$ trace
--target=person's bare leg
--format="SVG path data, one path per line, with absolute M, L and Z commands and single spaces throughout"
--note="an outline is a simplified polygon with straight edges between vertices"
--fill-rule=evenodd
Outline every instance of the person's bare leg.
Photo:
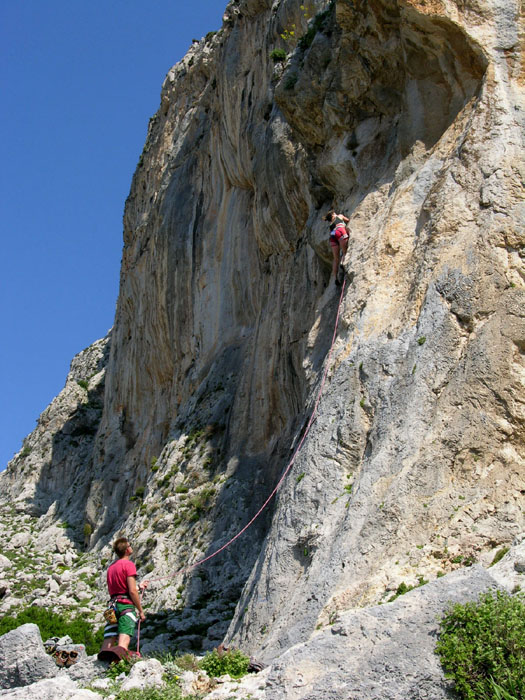
M 337 279 L 338 268 L 340 259 L 340 250 L 339 246 L 331 246 L 332 251 L 333 255 L 333 262 L 332 271 L 335 279 Z
M 131 638 L 129 635 L 125 634 L 119 634 L 118 639 L 118 646 L 122 647 L 127 650 L 129 649 L 129 645 Z
M 349 239 L 345 238 L 340 240 L 340 248 L 341 252 L 340 263 L 343 264 L 347 250 L 348 246 Z

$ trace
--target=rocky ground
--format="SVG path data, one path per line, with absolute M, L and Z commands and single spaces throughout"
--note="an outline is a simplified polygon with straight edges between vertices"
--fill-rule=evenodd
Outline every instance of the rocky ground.
M 499 562 L 486 569 L 478 565 L 460 569 L 405 593 L 399 591 L 388 604 L 349 610 L 332 618 L 306 641 L 277 656 L 269 667 L 238 680 L 225 676 L 214 678 L 196 667 L 198 658 L 191 655 L 170 655 L 165 635 L 155 636 L 141 647 L 145 658 L 117 677 L 108 673 L 108 665 L 82 653 L 77 663 L 69 668 L 59 668 L 46 652 L 36 625 L 26 624 L 0 637 L 0 696 L 14 700 L 52 700 L 111 699 L 126 698 L 125 692 L 132 689 L 177 684 L 185 697 L 212 700 L 254 699 L 267 700 L 305 700 L 315 698 L 364 698 L 371 700 L 443 699 L 451 697 L 451 682 L 446 680 L 434 651 L 438 630 L 438 621 L 451 604 L 475 599 L 483 592 L 497 587 L 516 593 L 525 581 L 525 536 L 521 536 Z M 71 574 L 63 584 L 53 576 L 48 580 L 57 582 L 59 596 L 72 596 L 71 580 L 93 571 L 93 564 L 78 562 L 78 556 L 68 568 L 64 563 L 56 566 Z M 45 583 L 40 588 L 27 591 L 17 600 L 56 608 L 59 600 L 51 593 L 45 596 Z M 95 600 L 86 601 L 89 583 L 78 597 L 78 609 L 97 617 Z M 9 594 L 2 603 L 7 610 L 18 601 Z M 159 660 L 153 657 L 156 644 L 164 651 Z M 65 563 L 68 551 L 58 555 Z
M 81 551 L 73 538 L 68 536 L 70 529 L 67 523 L 48 523 L 45 517 L 38 518 L 19 513 L 13 508 L 3 506 L 1 510 L 0 533 L 3 545 L 0 549 L 0 615 L 14 615 L 30 606 L 39 606 L 57 613 L 66 612 L 69 616 L 86 618 L 98 630 L 103 624 L 103 612 L 107 599 L 105 572 L 113 558 L 109 545 L 98 551 Z M 145 596 L 144 602 L 149 618 L 142 628 L 142 646 L 145 651 L 175 649 L 179 651 L 201 649 L 203 638 L 208 640 L 207 649 L 216 646 L 223 637 L 235 605 L 234 601 L 207 601 L 185 606 L 186 593 L 181 577 L 174 588 L 169 576 L 153 583 L 151 592 Z M 162 601 L 167 594 L 166 588 L 179 605 L 162 608 Z

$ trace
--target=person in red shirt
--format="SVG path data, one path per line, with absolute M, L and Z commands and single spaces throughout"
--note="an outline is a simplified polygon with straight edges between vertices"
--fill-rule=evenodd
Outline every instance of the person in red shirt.
M 135 564 L 130 560 L 133 550 L 127 538 L 121 537 L 114 542 L 113 549 L 118 559 L 110 565 L 107 571 L 107 582 L 109 594 L 116 613 L 117 620 L 116 624 L 107 623 L 104 632 L 104 642 L 113 645 L 117 644 L 125 649 L 129 649 L 129 644 L 139 617 L 142 622 L 146 618 L 141 604 L 140 593 L 149 585 L 146 580 L 138 586 L 136 580 L 137 572 Z

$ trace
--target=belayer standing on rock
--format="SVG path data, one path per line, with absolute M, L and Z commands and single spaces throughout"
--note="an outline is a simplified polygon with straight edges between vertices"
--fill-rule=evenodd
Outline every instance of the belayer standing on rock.
M 139 617 L 141 621 L 145 621 L 145 614 L 141 605 L 140 593 L 148 587 L 148 581 L 144 581 L 138 587 L 136 580 L 137 572 L 135 564 L 130 560 L 133 550 L 127 538 L 121 537 L 114 542 L 113 549 L 118 559 L 110 565 L 107 571 L 107 582 L 110 599 L 110 605 L 115 612 L 116 621 L 108 621 L 104 630 L 104 647 L 108 648 L 117 645 L 125 650 L 129 649 L 129 644 Z
M 331 210 L 322 218 L 329 222 L 330 230 L 330 237 L 329 239 L 332 250 L 333 258 L 333 265 L 332 269 L 334 276 L 336 286 L 340 286 L 341 283 L 338 277 L 339 266 L 341 266 L 348 248 L 349 237 L 349 233 L 346 225 L 349 223 L 349 219 L 341 214 L 337 214 L 335 210 Z

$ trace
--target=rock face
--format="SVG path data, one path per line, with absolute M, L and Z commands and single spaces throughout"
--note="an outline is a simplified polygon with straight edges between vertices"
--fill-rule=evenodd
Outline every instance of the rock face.
M 308 644 L 318 627 L 355 608 L 385 602 L 402 582 L 412 586 L 475 561 L 489 566 L 497 550 L 524 531 L 524 374 L 525 326 L 523 198 L 523 34 L 518 0 L 394 0 L 314 2 L 303 10 L 292 0 L 238 0 L 227 5 L 222 30 L 193 45 L 184 59 L 168 73 L 126 204 L 120 293 L 106 369 L 107 339 L 80 354 L 66 385 L 0 479 L 2 500 L 15 506 L 10 518 L 39 518 L 23 525 L 24 548 L 53 532 L 52 548 L 66 557 L 69 542 L 88 549 L 91 568 L 109 560 L 108 542 L 122 529 L 133 539 L 141 574 L 152 576 L 149 640 L 161 633 L 167 646 L 210 647 L 224 639 L 269 662 L 296 644 Z M 350 217 L 351 236 L 339 327 L 317 418 L 280 492 L 248 531 L 223 552 L 193 571 L 185 568 L 222 547 L 255 515 L 285 468 L 308 420 L 331 342 L 339 295 L 330 279 L 331 255 L 322 214 L 332 206 Z M 287 59 L 273 63 L 271 50 L 284 47 Z M 74 526 L 56 538 L 58 519 Z
M 423 698 L 433 700 L 452 697 L 453 684 L 446 680 L 434 650 L 438 631 L 438 621 L 449 603 L 465 602 L 494 586 L 494 581 L 481 566 L 452 573 L 444 580 L 438 580 L 411 592 L 391 604 L 343 613 L 330 627 L 314 635 L 308 642 L 293 647 L 282 656 L 270 670 L 265 697 L 275 700 L 293 700 L 321 697 L 331 700 L 347 697 L 361 697 L 370 700 L 404 700 L 408 698 Z
M 110 334 L 105 338 L 96 342 L 73 359 L 64 389 L 43 412 L 37 422 L 37 427 L 25 440 L 22 448 L 2 474 L 3 501 L 12 505 L 18 505 L 18 510 L 33 515 L 50 514 L 49 522 L 60 520 L 71 525 L 70 532 L 79 543 L 83 542 L 84 514 L 84 504 L 89 490 L 91 478 L 91 455 L 103 408 L 105 368 L 109 353 Z M 26 546 L 30 539 L 27 533 L 18 533 L 10 542 L 13 547 Z
M 0 637 L 0 689 L 7 689 L 30 685 L 44 679 L 56 676 L 59 670 L 50 656 L 45 652 L 38 627 L 33 624 L 24 624 Z

